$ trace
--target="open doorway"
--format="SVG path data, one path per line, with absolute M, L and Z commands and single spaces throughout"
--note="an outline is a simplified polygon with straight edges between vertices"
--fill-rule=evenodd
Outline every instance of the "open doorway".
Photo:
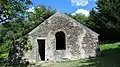
M 41 60 L 43 60 L 44 62 L 45 58 L 45 40 L 44 39 L 42 40 L 38 39 L 37 41 L 38 43 L 38 47 L 39 45 L 38 49 Z

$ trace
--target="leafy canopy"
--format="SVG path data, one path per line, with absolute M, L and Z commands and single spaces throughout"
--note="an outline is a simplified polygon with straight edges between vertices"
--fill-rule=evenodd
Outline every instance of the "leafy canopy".
M 28 5 L 32 2 L 29 0 L 0 0 L 0 23 L 10 22 L 8 21 L 14 18 L 19 18 L 24 14 L 26 9 L 27 9 L 27 5 Z
M 89 22 L 90 20 L 89 24 L 88 22 L 90 28 L 94 30 L 95 31 L 100 34 L 100 38 L 104 40 L 119 40 L 120 38 L 120 30 L 119 32 L 120 26 L 120 0 L 98 0 L 97 3 L 97 7 L 90 12 Z

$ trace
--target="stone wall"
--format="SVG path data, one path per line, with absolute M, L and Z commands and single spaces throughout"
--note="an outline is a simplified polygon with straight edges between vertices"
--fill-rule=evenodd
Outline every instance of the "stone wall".
M 96 56 L 96 49 L 99 48 L 98 43 L 98 34 L 89 29 L 81 24 L 77 22 L 73 19 L 63 14 L 55 13 L 57 14 L 55 14 L 48 19 L 37 27 L 32 31 L 29 34 L 29 40 L 31 41 L 32 47 L 33 49 L 25 53 L 25 57 L 23 58 L 28 58 L 28 60 L 40 61 L 40 57 L 38 51 L 38 46 L 37 39 L 41 39 L 41 38 L 45 39 L 45 60 L 60 61 L 58 60 L 68 59 L 73 60 L 83 58 L 93 57 Z M 66 50 L 56 50 L 56 43 L 55 34 L 60 31 L 61 31 L 65 33 L 66 43 Z

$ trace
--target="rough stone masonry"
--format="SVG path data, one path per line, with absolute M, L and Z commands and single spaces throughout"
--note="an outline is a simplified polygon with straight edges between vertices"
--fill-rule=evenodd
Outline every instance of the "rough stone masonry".
M 42 61 L 40 60 L 47 61 L 60 61 L 65 59 L 74 60 L 82 58 L 96 57 L 99 52 L 98 49 L 99 49 L 98 40 L 98 36 L 100 35 L 90 29 L 81 24 L 68 16 L 64 14 L 58 13 L 56 13 L 53 15 L 45 21 L 39 25 L 28 34 L 29 36 L 29 41 L 31 42 L 32 48 L 32 49 L 24 53 L 24 58 L 28 60 L 29 61 Z

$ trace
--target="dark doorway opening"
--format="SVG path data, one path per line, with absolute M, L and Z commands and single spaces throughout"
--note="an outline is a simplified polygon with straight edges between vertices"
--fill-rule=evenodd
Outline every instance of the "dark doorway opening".
M 60 31 L 61 32 L 58 32 L 55 34 L 56 38 L 56 50 L 65 50 L 66 48 L 65 40 L 65 36 L 64 32 Z
M 42 61 L 43 60 L 44 62 L 45 58 L 45 40 L 39 40 L 38 38 L 37 42 L 38 42 L 39 49 L 38 47 L 40 57 Z

